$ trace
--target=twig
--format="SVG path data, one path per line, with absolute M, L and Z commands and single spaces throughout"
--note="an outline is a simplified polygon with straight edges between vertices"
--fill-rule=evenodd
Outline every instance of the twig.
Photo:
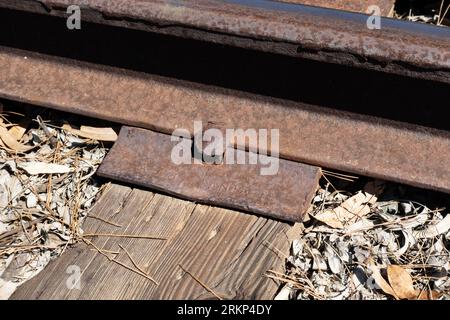
M 97 233 L 93 233 L 91 234 L 87 233 L 82 236 L 87 237 L 94 237 L 98 236 L 105 237 L 127 238 L 131 238 L 148 239 L 163 240 L 167 240 L 167 238 L 163 238 L 154 236 L 138 235 L 125 234 L 121 234 Z
M 16 234 L 21 231 L 22 231 L 22 227 L 18 227 L 10 231 L 4 233 L 0 235 L 0 240 L 2 240 L 8 237 Z M 45 219 L 45 217 L 41 217 L 41 218 L 36 219 L 28 223 L 30 224 L 26 226 L 26 228 L 30 227 L 40 222 Z
M 93 246 L 98 252 L 104 256 L 110 261 L 114 262 L 119 265 L 129 270 L 142 276 L 156 284 L 158 287 L 159 283 L 157 282 L 149 276 L 141 271 L 135 269 L 119 261 L 114 258 L 109 257 L 107 254 L 105 254 L 103 250 L 99 248 L 94 244 L 90 241 L 86 239 L 82 238 L 82 240 L 86 242 L 88 244 Z
M 310 291 L 314 293 L 315 296 L 319 296 L 321 295 L 317 293 L 315 288 L 313 284 L 306 274 L 306 272 L 296 266 L 295 266 L 300 273 L 303 278 L 296 279 L 285 274 L 283 274 L 274 270 L 269 270 L 266 272 L 270 272 L 276 275 L 281 276 L 285 278 L 289 279 L 294 282 L 299 284 L 299 281 L 301 281 L 305 282 L 308 286 Z
M 443 20 L 444 22 L 445 17 L 447 14 L 450 8 L 450 3 L 447 7 L 447 8 L 442 16 L 443 17 L 441 17 L 444 1 L 445 0 L 442 0 L 439 12 L 438 21 L 438 25 L 442 25 Z
M 50 206 L 51 205 L 52 197 L 52 179 L 53 175 L 51 174 L 49 174 L 48 178 L 47 189 L 47 193 L 46 206 Z
M 325 175 L 322 171 L 322 177 L 330 184 L 333 189 L 337 191 L 337 190 L 334 186 Z
M 286 275 L 279 273 L 276 272 L 272 270 L 270 270 L 266 271 L 272 273 L 275 275 L 267 274 L 266 272 L 265 276 L 272 279 L 281 281 L 285 283 L 288 283 L 294 286 L 298 289 L 302 290 L 313 297 L 318 300 L 324 300 L 324 298 L 315 292 L 315 291 L 314 287 L 308 287 L 302 284 L 296 279 L 294 279 Z
M 56 148 L 55 147 L 57 143 L 57 138 L 52 134 L 48 128 L 45 123 L 39 115 L 36 118 L 39 125 L 49 139 L 49 142 L 52 148 Z
M 323 174 L 323 175 L 327 175 L 339 179 L 346 181 L 353 182 L 357 179 L 358 179 L 358 177 L 347 175 L 336 173 L 324 170 L 322 170 Z
M 331 174 L 338 176 L 344 177 L 352 179 L 358 179 L 358 176 L 357 176 L 346 174 L 335 172 L 323 169 L 321 170 L 326 173 Z
M 130 253 L 121 245 L 119 243 L 119 247 L 124 250 L 127 255 L 133 264 L 138 270 L 147 275 L 149 274 L 143 270 L 135 261 L 132 257 Z
M 15 253 L 23 251 L 29 251 L 35 249 L 55 249 L 58 247 L 56 246 L 52 246 L 38 245 L 34 245 L 32 246 L 19 246 L 3 248 L 0 248 L 0 256 L 7 254 Z
M 28 233 L 24 224 L 24 221 L 22 213 L 19 210 L 18 214 L 20 222 L 20 224 L 25 235 L 30 245 L 33 241 L 31 239 L 30 235 Z
M 208 291 L 214 295 L 214 296 L 220 300 L 222 300 L 224 299 L 217 294 L 210 288 L 204 283 L 190 272 L 184 268 L 180 265 L 178 265 L 182 270 L 188 274 L 195 280 L 203 287 Z
M 117 255 L 121 252 L 119 251 L 114 251 L 110 250 L 102 249 L 102 251 L 108 253 Z M 91 250 L 98 251 L 94 248 L 91 248 Z
M 91 218 L 96 219 L 111 225 L 117 227 L 122 228 L 122 225 L 117 224 L 108 220 L 94 215 L 89 214 L 85 217 L 87 218 Z
M 154 280 L 154 279 L 138 270 L 136 270 L 129 266 L 119 261 L 114 258 L 114 259 L 110 260 L 112 261 L 131 271 L 136 273 L 146 278 L 151 281 L 156 285 L 159 286 L 159 283 Z
M 268 241 L 266 240 L 263 244 L 267 246 L 267 248 L 268 248 L 276 253 L 277 253 L 283 257 L 283 258 L 288 259 L 288 256 L 274 245 Z

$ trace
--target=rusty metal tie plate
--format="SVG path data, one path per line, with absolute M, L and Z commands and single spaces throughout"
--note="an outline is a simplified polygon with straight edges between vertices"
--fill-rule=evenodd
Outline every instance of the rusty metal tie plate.
M 317 188 L 321 173 L 320 168 L 286 160 L 278 159 L 278 172 L 272 175 L 261 175 L 262 163 L 252 164 L 230 164 L 226 163 L 218 165 L 210 164 L 175 164 L 171 157 L 173 149 L 179 142 L 170 140 L 172 136 L 138 128 L 123 126 L 119 138 L 98 170 L 100 176 L 114 179 L 147 187 L 189 200 L 224 207 L 250 212 L 287 221 L 299 222 L 308 208 Z M 244 152 L 248 157 L 249 153 L 241 150 L 233 150 L 237 152 Z M 184 139 L 192 142 L 192 139 Z

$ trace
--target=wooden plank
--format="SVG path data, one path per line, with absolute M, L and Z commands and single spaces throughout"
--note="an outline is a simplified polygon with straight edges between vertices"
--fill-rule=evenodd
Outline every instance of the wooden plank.
M 174 242 L 166 252 L 157 262 L 153 268 L 158 272 L 159 283 L 165 283 L 152 291 L 152 296 L 159 299 L 194 299 L 206 293 L 208 298 L 215 298 L 212 294 L 208 293 L 201 285 L 182 269 L 182 267 L 213 289 L 216 280 L 226 274 L 230 265 L 237 260 L 267 219 L 228 210 L 198 205 L 189 222 Z M 215 290 L 218 295 L 228 299 L 233 298 L 233 286 L 238 284 L 232 283 L 227 290 Z M 186 252 L 188 247 L 193 248 Z
M 119 223 L 125 223 L 128 219 L 128 226 L 121 233 L 143 235 L 152 235 L 167 238 L 166 241 L 158 240 L 110 238 L 103 248 L 110 250 L 120 250 L 119 244 L 129 252 L 135 262 L 152 277 L 156 278 L 155 271 L 150 267 L 152 263 L 162 253 L 185 224 L 195 207 L 193 203 L 157 194 L 153 196 L 151 192 L 134 189 L 133 192 L 140 194 L 140 201 L 137 197 L 133 202 L 133 209 L 126 212 L 121 212 L 121 218 Z M 92 283 L 85 282 L 80 291 L 72 290 L 66 298 L 75 299 L 132 299 L 136 298 L 143 299 L 147 297 L 141 293 L 156 287 L 154 283 L 143 277 L 107 260 L 104 256 L 98 255 L 91 265 L 84 273 L 85 277 L 92 279 Z M 129 266 L 134 266 L 124 251 L 116 259 Z
M 83 244 L 71 248 L 58 259 L 50 263 L 44 271 L 18 289 L 11 299 L 214 299 L 215 296 L 198 283 L 186 270 L 206 284 L 217 294 L 226 299 L 271 299 L 275 294 L 279 285 L 263 275 L 267 270 L 282 267 L 283 261 L 273 248 L 287 252 L 290 241 L 286 235 L 293 228 L 289 224 L 230 210 L 202 205 L 151 192 L 114 185 L 102 197 L 90 214 L 121 224 L 122 228 L 115 227 L 94 219 L 87 219 L 84 225 L 85 233 L 105 233 L 150 235 L 167 238 L 167 240 L 159 240 L 106 237 L 99 237 L 92 241 L 99 247 L 106 250 L 121 251 L 116 260 L 130 266 L 134 265 L 120 246 L 126 249 L 138 265 L 159 283 L 158 286 L 144 277 L 108 260 L 107 258 Z M 80 290 L 75 289 L 69 290 L 66 284 L 69 275 L 65 272 L 70 265 L 80 266 L 81 272 Z

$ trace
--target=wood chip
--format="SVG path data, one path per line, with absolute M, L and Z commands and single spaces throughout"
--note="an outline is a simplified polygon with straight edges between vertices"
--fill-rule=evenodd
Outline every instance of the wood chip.
M 16 126 L 11 127 L 8 131 L 12 137 L 13 137 L 18 141 L 20 141 L 25 133 L 26 132 L 26 128 L 25 127 L 18 125 L 14 125 Z
M 70 167 L 66 165 L 61 165 L 52 163 L 48 163 L 35 161 L 30 161 L 32 162 L 26 162 L 17 164 L 18 167 L 24 170 L 29 174 L 31 175 L 46 174 L 61 174 L 68 173 L 72 171 Z
M 111 128 L 104 128 L 84 126 L 81 126 L 79 130 L 72 128 L 70 125 L 66 124 L 61 128 L 77 136 L 89 139 L 100 141 L 108 141 L 112 142 L 116 141 L 118 137 L 115 131 Z
M 5 127 L 1 126 L 0 127 L 0 138 L 7 147 L 17 152 L 25 152 L 29 151 L 35 147 L 32 146 L 27 146 L 18 142 L 15 138 Z

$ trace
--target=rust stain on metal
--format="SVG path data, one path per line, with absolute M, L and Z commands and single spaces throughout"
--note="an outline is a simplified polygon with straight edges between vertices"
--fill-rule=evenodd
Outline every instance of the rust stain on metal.
M 374 0 L 370 1 L 364 0 L 337 0 L 333 1 L 325 0 L 278 0 L 276 1 L 284 2 L 300 4 L 309 5 L 320 7 L 337 9 L 342 10 L 362 13 L 366 13 L 367 9 L 372 5 L 375 5 L 379 7 L 381 11 L 381 15 L 385 16 L 389 16 L 389 15 L 393 9 L 396 0 Z
M 450 193 L 450 132 L 442 131 L 343 112 L 334 111 L 324 108 L 209 86 L 79 62 L 0 47 L 0 64 L 2 68 L 0 75 L 0 96 L 11 99 L 95 117 L 170 134 L 177 128 L 192 130 L 194 120 L 224 124 L 224 128 L 280 129 L 280 154 L 282 158 L 403 183 Z
M 102 176 L 148 187 L 190 200 L 215 205 L 241 210 L 292 222 L 300 222 L 309 206 L 317 188 L 321 172 L 319 168 L 290 161 L 270 158 L 279 163 L 278 172 L 273 175 L 261 175 L 260 171 L 264 164 L 223 164 L 219 165 L 199 164 L 175 164 L 172 158 L 173 149 L 180 141 L 171 141 L 171 136 L 143 129 L 128 127 L 123 127 L 117 141 L 98 170 L 98 174 Z M 192 139 L 182 139 L 192 147 Z M 233 151 L 245 153 L 248 158 L 248 152 L 237 150 Z
M 223 1 L 207 0 L 174 1 L 160 0 L 136 0 L 130 1 L 113 0 L 0 0 L 1 7 L 35 11 L 48 14 L 67 17 L 66 6 L 76 4 L 83 9 L 83 20 L 143 30 L 271 52 L 321 61 L 348 65 L 386 72 L 417 77 L 450 83 L 450 29 L 391 19 L 381 18 L 381 30 L 370 30 L 367 26 L 367 15 L 362 14 L 267 0 L 227 0 Z

